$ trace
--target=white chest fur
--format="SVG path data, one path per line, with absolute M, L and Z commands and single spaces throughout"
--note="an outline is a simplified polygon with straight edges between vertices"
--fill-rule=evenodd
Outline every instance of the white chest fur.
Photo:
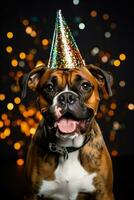
M 96 175 L 96 173 L 89 174 L 81 165 L 78 159 L 78 151 L 74 151 L 76 152 L 69 153 L 69 156 L 67 160 L 64 160 L 61 156 L 59 164 L 55 172 L 55 180 L 51 181 L 47 181 L 43 180 L 38 194 L 43 196 L 46 197 L 52 198 L 56 200 L 76 200 L 77 196 L 79 192 L 94 192 L 95 190 L 95 188 L 93 184 L 93 179 Z

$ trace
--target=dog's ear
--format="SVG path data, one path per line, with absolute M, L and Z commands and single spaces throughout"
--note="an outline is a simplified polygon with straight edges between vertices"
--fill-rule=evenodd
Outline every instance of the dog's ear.
M 88 69 L 96 79 L 98 83 L 101 94 L 105 97 L 110 96 L 112 96 L 112 90 L 111 88 L 113 84 L 113 79 L 112 75 L 108 72 L 107 72 L 104 70 L 103 70 L 100 68 L 91 64 L 87 66 Z
M 25 99 L 27 92 L 27 88 L 28 88 L 34 91 L 36 90 L 39 80 L 40 76 L 43 74 L 46 69 L 45 65 L 41 65 L 39 66 L 34 68 L 31 72 L 27 73 L 20 77 L 19 82 L 18 80 L 19 84 L 20 87 L 22 91 L 21 95 L 23 99 L 24 97 Z

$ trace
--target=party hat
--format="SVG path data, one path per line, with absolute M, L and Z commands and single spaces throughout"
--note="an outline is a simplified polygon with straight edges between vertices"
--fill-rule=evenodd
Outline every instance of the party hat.
M 85 65 L 85 63 L 82 57 L 74 39 L 68 26 L 61 12 L 61 10 L 58 10 L 56 20 L 54 33 L 52 43 L 51 52 L 50 50 L 50 55 L 48 63 L 48 68 L 57 69 L 69 69 L 79 67 L 81 67 Z

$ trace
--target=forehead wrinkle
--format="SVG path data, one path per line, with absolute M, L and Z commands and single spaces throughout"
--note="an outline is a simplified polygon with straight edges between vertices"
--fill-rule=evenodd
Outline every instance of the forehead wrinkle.
M 78 76 L 79 76 L 81 80 L 85 80 L 90 82 L 94 85 L 98 84 L 97 83 L 93 76 L 88 70 L 84 70 L 81 68 L 79 69 L 74 69 L 70 70 L 70 73 L 68 75 L 68 83 L 70 86 L 74 84 L 74 81 L 76 81 Z

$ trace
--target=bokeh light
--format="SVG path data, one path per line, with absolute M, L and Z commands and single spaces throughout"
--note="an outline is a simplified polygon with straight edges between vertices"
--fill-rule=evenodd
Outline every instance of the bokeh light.
M 7 53 L 12 53 L 13 52 L 13 48 L 11 46 L 7 46 L 6 49 Z
M 14 38 L 13 37 L 13 32 L 8 32 L 7 34 L 7 38 L 10 39 Z
M 47 39 L 43 39 L 42 41 L 42 45 L 47 46 L 49 44 L 49 40 Z
M 110 38 L 111 37 L 111 33 L 109 32 L 105 32 L 105 36 L 106 38 Z
M 97 11 L 95 10 L 93 10 L 90 12 L 90 16 L 94 18 L 97 16 Z
M 28 26 L 27 28 L 26 26 L 26 32 L 27 34 L 31 34 L 32 30 L 32 27 Z
M 79 29 L 83 30 L 85 28 L 85 24 L 84 23 L 80 23 L 79 25 Z
M 22 145 L 18 142 L 14 143 L 14 149 L 16 150 L 20 150 L 21 146 Z
M 91 55 L 95 56 L 96 55 L 99 53 L 99 48 L 98 47 L 94 47 L 91 51 Z
M 1 129 L 4 125 L 3 121 L 0 120 L 0 127 Z
M 119 82 L 120 87 L 125 87 L 126 84 L 125 81 L 123 81 L 123 80 Z
M 76 5 L 80 4 L 79 3 L 79 0 L 73 0 L 73 4 Z
M 129 105 L 128 103 L 128 109 L 130 110 L 134 110 L 134 104 L 130 103 Z
M 37 36 L 37 32 L 34 30 L 32 30 L 31 34 L 30 32 L 31 37 L 36 37 Z
M 102 16 L 103 20 L 105 20 L 105 21 L 109 19 L 109 14 L 104 13 Z
M 18 63 L 19 62 L 15 59 L 13 59 L 11 60 L 11 64 L 13 67 L 17 67 Z
M 123 53 L 122 52 L 119 56 L 119 59 L 122 61 L 126 60 L 126 55 Z
M 118 156 L 118 151 L 116 150 L 112 150 L 111 155 L 114 157 Z
M 20 159 L 22 158 L 18 159 L 17 160 L 16 162 L 18 166 L 23 166 L 24 164 L 24 159 Z
M 26 57 L 26 56 L 25 52 L 20 52 L 19 55 L 20 59 L 25 59 Z
M 13 103 L 8 103 L 7 106 L 8 111 L 9 110 L 13 110 L 14 106 Z
M 5 94 L 0 94 L 0 101 L 4 101 L 5 99 Z
M 8 128 L 7 127 L 4 131 L 4 135 L 7 137 L 11 134 L 11 130 Z
M 115 62 L 113 63 L 115 67 L 119 67 L 121 63 L 120 60 L 117 59 L 113 61 Z
M 21 101 L 20 97 L 15 97 L 14 101 L 16 105 L 17 104 L 20 104 L 21 102 Z
M 29 24 L 29 20 L 25 19 L 22 20 L 23 25 L 28 26 Z

